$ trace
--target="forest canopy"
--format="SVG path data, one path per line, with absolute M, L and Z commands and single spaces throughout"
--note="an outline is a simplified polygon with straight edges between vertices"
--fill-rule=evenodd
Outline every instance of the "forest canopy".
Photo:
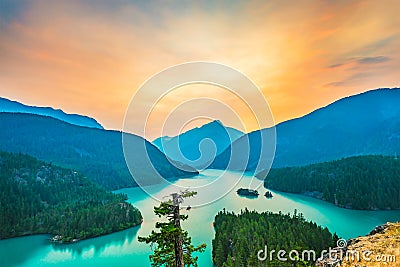
M 292 266 L 298 261 L 288 261 L 284 262 L 280 261 L 275 257 L 270 261 L 269 255 L 265 261 L 260 261 L 257 256 L 258 250 L 264 250 L 265 246 L 268 245 L 268 251 L 275 250 L 284 250 L 288 252 L 292 250 L 302 251 L 311 249 L 315 251 L 318 258 L 322 250 L 326 249 L 331 246 L 335 248 L 338 238 L 336 234 L 332 235 L 327 228 L 323 228 L 315 223 L 311 222 L 305 220 L 302 214 L 297 214 L 296 209 L 293 215 L 288 214 L 265 212 L 260 213 L 246 209 L 239 214 L 236 214 L 232 212 L 220 211 L 215 218 L 214 224 L 215 232 L 215 238 L 212 242 L 212 254 L 215 267 L 252 266 L 252 267 L 263 266 Z
M 335 204 L 341 207 L 357 209 L 400 209 L 400 161 L 397 157 L 383 156 L 357 156 L 339 160 L 300 167 L 292 167 L 273 169 L 272 168 L 265 180 L 265 187 L 270 189 L 293 193 L 298 193 L 313 196 Z
M 116 194 L 107 191 L 95 184 L 78 172 L 45 163 L 27 155 L 0 152 L 0 239 L 35 234 L 51 234 L 58 237 L 57 242 L 68 242 L 102 235 L 125 229 L 140 224 L 142 220 L 141 212 L 126 201 L 128 196 L 121 194 Z

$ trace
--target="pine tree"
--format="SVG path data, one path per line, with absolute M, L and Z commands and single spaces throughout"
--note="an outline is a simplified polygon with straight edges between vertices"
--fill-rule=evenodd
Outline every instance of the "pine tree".
M 165 202 L 161 202 L 159 206 L 154 208 L 155 214 L 160 218 L 164 217 L 168 220 L 165 222 L 156 222 L 155 227 L 159 232 L 153 230 L 148 237 L 138 237 L 139 242 L 144 242 L 153 246 L 155 245 L 154 252 L 153 254 L 149 256 L 152 267 L 158 267 L 164 266 L 173 267 L 187 267 L 192 266 L 197 267 L 198 256 L 193 256 L 193 252 L 204 252 L 206 245 L 202 244 L 195 247 L 192 243 L 187 231 L 183 230 L 180 224 L 181 221 L 188 219 L 188 215 L 180 215 L 180 205 L 185 198 L 192 197 L 198 193 L 186 191 L 179 194 L 177 193 L 172 194 L 172 200 Z

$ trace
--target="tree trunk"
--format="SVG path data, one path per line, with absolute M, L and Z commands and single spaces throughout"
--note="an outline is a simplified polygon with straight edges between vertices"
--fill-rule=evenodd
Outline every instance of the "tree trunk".
M 174 246 L 175 250 L 175 266 L 178 267 L 184 267 L 183 257 L 182 238 L 180 234 L 175 236 Z M 172 194 L 173 198 L 173 203 L 174 211 L 173 215 L 174 219 L 174 224 L 175 228 L 181 230 L 180 219 L 180 210 L 179 203 L 178 194 Z

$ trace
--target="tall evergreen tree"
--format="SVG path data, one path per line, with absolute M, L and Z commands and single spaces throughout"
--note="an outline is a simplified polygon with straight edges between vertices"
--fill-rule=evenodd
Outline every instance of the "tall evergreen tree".
M 180 222 L 184 220 L 188 219 L 188 215 L 184 215 L 180 214 L 180 205 L 185 198 L 194 196 L 198 193 L 186 191 L 184 192 L 171 194 L 172 200 L 161 202 L 159 206 L 154 208 L 154 212 L 159 218 L 163 217 L 167 219 L 166 221 L 156 222 L 155 227 L 159 232 L 153 230 L 148 237 L 138 237 L 139 242 L 144 242 L 153 246 L 155 246 L 154 253 L 149 256 L 152 267 L 159 267 L 164 266 L 173 267 L 187 267 L 192 266 L 197 267 L 198 256 L 193 255 L 194 252 L 204 252 L 206 245 L 204 244 L 197 246 L 192 245 L 191 238 L 188 234 L 188 232 L 182 229 Z

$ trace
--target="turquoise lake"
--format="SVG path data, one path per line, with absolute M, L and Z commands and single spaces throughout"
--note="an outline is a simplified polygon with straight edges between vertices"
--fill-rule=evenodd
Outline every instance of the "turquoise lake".
M 223 171 L 207 170 L 194 178 L 182 179 L 172 182 L 174 185 L 193 186 L 193 190 L 198 191 L 198 196 L 185 202 L 185 204 L 196 206 L 189 211 L 182 211 L 189 215 L 189 219 L 183 223 L 183 227 L 188 230 L 193 239 L 194 244 L 207 243 L 207 249 L 205 253 L 199 254 L 199 266 L 212 267 L 211 252 L 211 241 L 214 235 L 212 223 L 217 212 L 224 208 L 229 211 L 239 212 L 246 207 L 251 210 L 293 213 L 294 209 L 304 214 L 305 218 L 327 227 L 333 232 L 344 238 L 349 238 L 367 234 L 376 226 L 387 222 L 400 220 L 400 211 L 362 211 L 343 209 L 322 201 L 308 197 L 297 195 L 277 192 L 273 192 L 274 198 L 266 199 L 263 195 L 266 190 L 262 187 L 258 189 L 260 194 L 259 198 L 251 199 L 238 196 L 235 191 L 240 187 L 247 187 L 252 179 L 251 175 L 246 175 L 240 180 L 239 174 L 232 172 L 226 172 L 225 179 L 238 179 L 238 184 L 231 190 L 233 186 L 224 187 L 223 181 L 213 186 L 213 182 Z M 48 235 L 38 235 L 4 240 L 0 241 L 0 267 L 9 267 L 24 266 L 28 267 L 45 266 L 83 266 L 87 267 L 116 266 L 120 267 L 127 266 L 150 266 L 148 256 L 151 252 L 150 246 L 137 242 L 137 236 L 147 236 L 153 228 L 156 219 L 153 213 L 153 208 L 158 202 L 139 188 L 129 188 L 116 191 L 126 193 L 129 197 L 129 201 L 141 210 L 144 218 L 142 225 L 120 232 L 67 245 L 52 245 L 47 242 Z M 169 194 L 168 187 L 160 188 L 155 186 L 151 188 L 158 198 Z M 203 204 L 219 195 L 226 195 L 211 203 L 196 208 L 197 204 Z M 206 187 L 200 186 L 212 183 Z

